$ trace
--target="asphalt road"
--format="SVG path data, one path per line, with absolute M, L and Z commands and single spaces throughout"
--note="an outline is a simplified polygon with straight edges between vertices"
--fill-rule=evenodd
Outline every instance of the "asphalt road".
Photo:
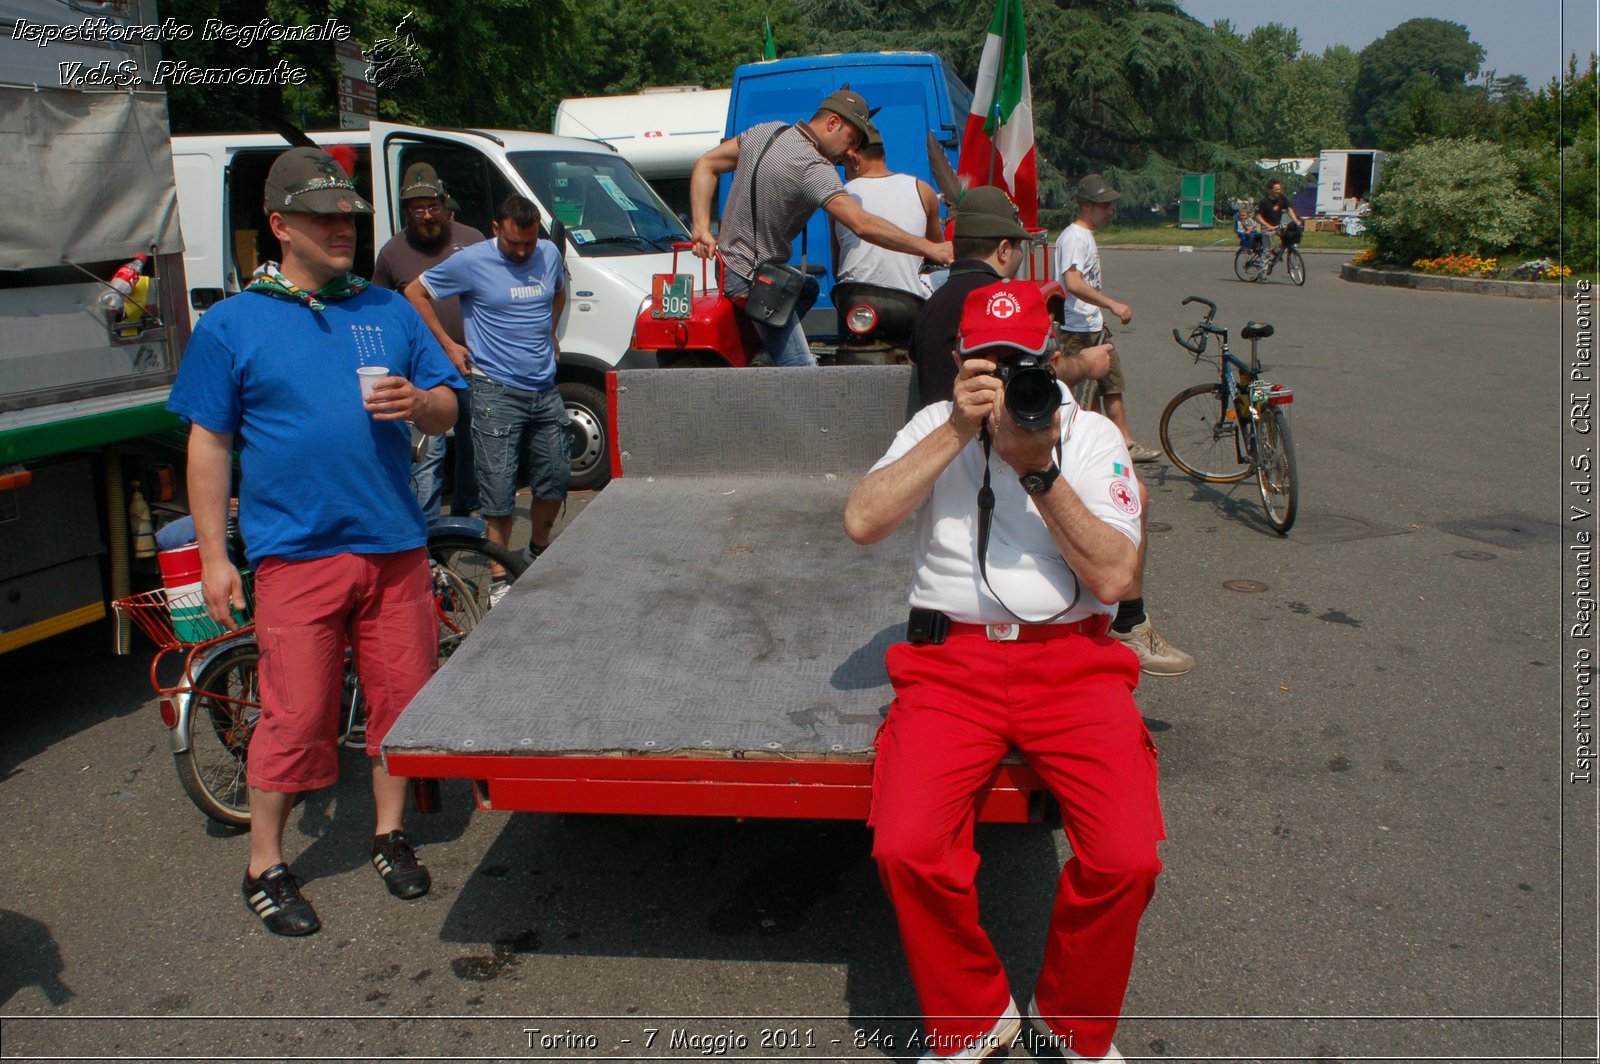
M 1194 319 L 1178 303 L 1188 293 L 1216 299 L 1225 325 L 1266 319 L 1279 330 L 1262 348 L 1270 379 L 1289 384 L 1303 492 L 1300 522 L 1286 540 L 1264 527 L 1253 484 L 1200 485 L 1162 463 L 1140 467 L 1155 500 L 1146 600 L 1164 635 L 1200 659 L 1191 677 L 1144 681 L 1139 701 L 1161 747 L 1166 869 L 1145 921 L 1118 1044 L 1128 1058 L 1594 1058 L 1594 1023 L 1558 1019 L 1595 1013 L 1594 791 L 1564 782 L 1570 744 L 1562 711 L 1561 314 L 1558 303 L 1362 287 L 1337 280 L 1337 256 L 1308 255 L 1308 285 L 1237 283 L 1227 254 L 1106 252 L 1106 287 L 1136 309 L 1134 325 L 1118 331 L 1137 438 L 1157 447 L 1156 419 L 1170 395 L 1207 377 L 1169 337 Z M 345 756 L 346 781 L 301 805 L 287 843 L 326 927 L 311 940 L 276 940 L 244 911 L 238 890 L 246 841 L 209 825 L 181 793 L 140 659 L 111 657 L 104 633 L 90 630 L 0 658 L 0 1058 L 395 1059 L 915 1059 L 916 1003 L 859 825 L 471 813 L 465 784 L 446 785 L 444 813 L 414 819 L 436 887 L 414 904 L 389 899 L 366 860 L 370 804 L 358 755 Z M 1008 826 L 981 831 L 986 924 L 1024 999 L 1036 975 L 1055 868 L 1068 849 L 1058 829 Z

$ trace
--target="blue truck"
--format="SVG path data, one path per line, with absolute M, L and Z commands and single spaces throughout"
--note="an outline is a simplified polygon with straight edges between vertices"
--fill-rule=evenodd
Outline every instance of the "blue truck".
M 935 54 L 923 52 L 880 52 L 798 57 L 743 64 L 734 71 L 725 135 L 731 137 L 755 125 L 771 121 L 797 122 L 810 118 L 821 99 L 847 83 L 879 111 L 874 120 L 884 137 L 887 164 L 893 171 L 913 174 L 934 185 L 926 138 L 932 132 L 954 169 L 972 93 Z M 828 215 L 819 211 L 809 223 L 803 240 L 795 240 L 792 264 L 799 266 L 803 254 L 808 264 L 824 266 L 819 301 L 804 321 L 808 338 L 832 338 L 838 331 L 831 297 L 832 283 Z M 719 217 L 731 184 L 731 175 L 724 175 L 718 188 Z

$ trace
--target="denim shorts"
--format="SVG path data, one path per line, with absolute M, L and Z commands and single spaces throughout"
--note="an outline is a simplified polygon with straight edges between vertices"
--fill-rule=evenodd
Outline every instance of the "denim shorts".
M 571 423 L 558 390 L 537 392 L 525 391 L 475 376 L 471 378 L 472 434 L 481 513 L 492 518 L 513 514 L 519 459 L 526 449 L 527 468 L 534 499 L 557 502 L 566 498 L 571 466 Z

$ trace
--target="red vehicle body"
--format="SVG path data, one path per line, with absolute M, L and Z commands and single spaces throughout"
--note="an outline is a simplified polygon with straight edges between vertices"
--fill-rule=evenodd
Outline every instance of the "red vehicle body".
M 723 298 L 708 260 L 701 260 L 698 286 L 693 289 L 688 317 L 665 317 L 657 299 L 640 311 L 636 321 L 632 348 L 655 353 L 662 368 L 733 366 L 751 366 L 762 348 L 754 325 L 731 300 Z M 1035 244 L 1020 276 L 1038 284 L 1058 321 L 1066 296 L 1052 269 L 1050 246 L 1042 241 L 1044 230 L 1037 231 L 1041 241 Z M 674 243 L 673 276 L 684 276 L 679 273 L 679 255 L 687 252 L 692 244 Z

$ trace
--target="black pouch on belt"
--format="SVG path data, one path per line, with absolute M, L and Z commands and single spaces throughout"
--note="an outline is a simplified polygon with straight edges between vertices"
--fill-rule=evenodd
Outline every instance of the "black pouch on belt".
M 909 614 L 906 637 L 907 641 L 915 645 L 929 644 L 942 645 L 947 639 L 949 622 L 948 617 L 940 611 L 912 607 Z

